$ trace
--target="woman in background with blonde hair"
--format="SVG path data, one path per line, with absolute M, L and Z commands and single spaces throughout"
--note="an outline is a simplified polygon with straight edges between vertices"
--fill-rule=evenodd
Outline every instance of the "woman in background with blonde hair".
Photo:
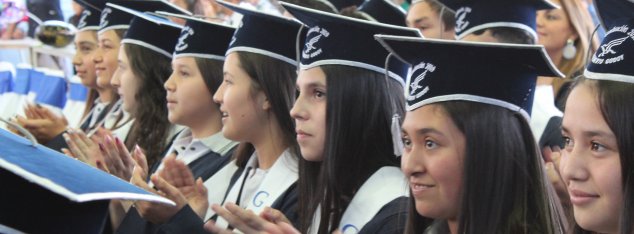
M 539 37 L 538 44 L 544 45 L 551 59 L 560 71 L 566 75 L 565 79 L 561 80 L 557 79 L 556 80 L 548 79 L 553 86 L 555 97 L 559 92 L 563 84 L 578 76 L 585 66 L 589 48 L 593 51 L 597 49 L 598 41 L 595 35 L 590 39 L 595 27 L 590 14 L 584 4 L 581 0 L 551 0 L 561 7 L 558 9 L 544 10 L 537 12 L 537 30 Z

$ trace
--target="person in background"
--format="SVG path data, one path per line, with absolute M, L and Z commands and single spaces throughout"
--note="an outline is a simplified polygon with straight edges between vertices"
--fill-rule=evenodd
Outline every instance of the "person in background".
M 559 5 L 560 9 L 551 9 L 538 11 L 537 16 L 537 31 L 539 35 L 538 44 L 544 45 L 551 59 L 566 76 L 564 79 L 539 78 L 538 85 L 551 85 L 555 100 L 552 101 L 562 110 L 563 102 L 567 93 L 566 88 L 572 80 L 581 74 L 588 61 L 588 55 L 596 50 L 599 42 L 596 35 L 592 36 L 595 26 L 590 15 L 582 1 L 576 0 L 552 0 L 552 2 Z M 563 92 L 560 91 L 563 85 Z
M 21 39 L 25 37 L 27 28 L 20 26 L 25 24 L 23 23 L 26 16 L 26 9 L 25 5 L 24 0 L 2 0 L 0 3 L 0 40 Z
M 414 0 L 410 6 L 409 10 L 407 11 L 406 22 L 407 26 L 410 27 L 419 29 L 425 38 L 432 38 L 450 40 L 455 40 L 455 33 L 454 29 L 455 25 L 455 13 L 450 9 L 445 7 L 436 0 Z

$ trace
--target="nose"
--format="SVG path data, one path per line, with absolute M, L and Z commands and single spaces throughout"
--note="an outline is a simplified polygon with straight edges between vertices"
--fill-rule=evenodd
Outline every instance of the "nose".
M 118 68 L 113 75 L 110 81 L 111 86 L 113 86 L 115 88 L 119 88 L 120 86 L 120 73 Z
M 101 63 L 103 60 L 103 55 L 102 51 L 103 52 L 101 48 L 96 48 L 94 52 L 93 58 L 93 62 L 96 63 Z
M 82 63 L 82 61 L 80 53 L 75 53 L 75 54 L 72 59 L 72 64 L 75 66 L 80 66 Z
M 412 150 L 408 151 L 410 152 L 404 151 L 402 156 L 401 157 L 401 168 L 403 172 L 407 177 L 414 176 L 415 176 L 419 174 L 423 174 L 426 172 L 425 163 L 423 157 L 425 156 L 419 155 L 416 151 L 416 149 L 412 148 Z
M 290 114 L 293 119 L 298 120 L 306 120 L 308 116 L 307 115 L 307 111 L 306 113 L 304 106 L 303 108 L 304 100 L 303 95 L 300 94 L 297 98 L 293 106 L 290 111 Z
M 539 29 L 540 28 L 544 26 L 544 19 L 545 15 L 544 17 L 545 12 L 541 11 L 538 11 L 536 17 L 536 25 Z
M 587 164 L 586 159 L 587 155 L 577 146 L 573 146 L 572 150 L 564 150 L 562 153 L 562 158 L 560 161 L 560 169 L 562 177 L 567 184 L 570 181 L 583 181 L 588 179 L 589 175 L 587 168 Z
M 220 86 L 218 88 L 216 92 L 213 96 L 213 101 L 218 104 L 221 105 L 223 102 L 223 97 L 225 90 L 225 82 L 222 82 Z
M 174 81 L 175 77 L 176 71 L 173 71 L 169 78 L 165 81 L 164 86 L 165 90 L 171 92 L 173 92 L 175 89 Z

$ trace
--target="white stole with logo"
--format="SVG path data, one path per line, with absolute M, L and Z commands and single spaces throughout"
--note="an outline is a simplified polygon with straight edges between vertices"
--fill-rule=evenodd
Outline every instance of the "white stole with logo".
M 221 204 L 228 189 L 230 184 L 231 178 L 238 169 L 237 165 L 235 164 L 235 160 L 232 160 L 226 165 L 212 176 L 206 180 L 203 184 L 206 188 L 208 192 L 208 200 L 209 208 L 208 208 L 204 219 L 205 221 L 212 217 L 216 213 L 209 207 L 213 204 Z M 225 157 L 230 157 L 229 155 Z
M 399 167 L 385 166 L 376 171 L 361 187 L 357 192 L 348 206 L 343 215 L 339 225 L 339 230 L 344 234 L 349 234 L 358 233 L 380 210 L 383 206 L 399 197 L 409 195 L 409 187 L 406 178 Z
M 285 193 L 287 189 L 297 181 L 298 177 L 298 169 L 296 156 L 292 155 L 287 148 L 276 161 L 272 167 L 270 168 L 258 189 L 248 203 L 240 205 L 244 207 L 246 205 L 246 210 L 252 210 L 255 214 L 259 214 L 265 207 L 269 207 L 276 201 L 278 197 Z M 235 182 L 223 204 L 227 202 L 237 202 L 239 193 L 246 176 L 247 170 L 244 170 L 239 179 Z M 257 155 L 254 153 L 247 163 L 246 168 L 250 167 L 257 168 Z M 217 227 L 226 228 L 230 225 L 221 216 L 216 221 Z

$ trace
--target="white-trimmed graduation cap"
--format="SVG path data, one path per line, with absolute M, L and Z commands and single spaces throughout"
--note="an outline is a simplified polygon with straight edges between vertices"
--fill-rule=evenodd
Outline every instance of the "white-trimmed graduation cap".
M 288 63 L 296 67 L 296 38 L 301 29 L 301 24 L 296 21 L 283 17 L 241 7 L 234 4 L 218 0 L 217 2 L 235 12 L 243 15 L 241 23 L 236 30 L 230 43 L 226 54 L 238 51 L 256 53 L 268 56 Z
M 125 181 L 90 166 L 80 161 L 40 145 L 34 145 L 29 141 L 5 130 L 0 129 L 0 180 L 3 187 L 0 197 L 0 225 L 26 233 L 101 233 L 107 219 L 109 200 L 113 199 L 132 200 L 141 200 L 174 205 L 170 200 L 150 193 Z
M 181 32 L 182 26 L 170 21 L 167 19 L 144 13 L 117 5 L 108 3 L 108 6 L 128 14 L 134 16 L 126 33 L 121 42 L 123 44 L 135 44 L 154 51 L 171 58 L 173 54 L 175 45 L 176 45 Z
M 366 0 L 358 9 L 359 13 L 365 14 L 365 16 L 378 22 L 388 24 L 401 26 L 406 27 L 406 13 L 404 9 L 392 2 L 392 0 Z
M 212 59 L 224 61 L 226 52 L 232 37 L 236 29 L 231 26 L 210 22 L 205 20 L 190 16 L 167 13 L 168 12 L 157 12 L 158 14 L 171 17 L 181 18 L 186 20 L 185 24 L 182 29 L 180 36 L 174 50 L 174 58 L 188 56 L 208 59 Z
M 357 67 L 381 73 L 386 73 L 385 62 L 389 53 L 373 38 L 374 34 L 383 34 L 418 37 L 422 37 L 419 31 L 415 29 L 357 19 L 302 7 L 282 2 L 282 6 L 292 15 L 308 27 L 305 40 L 300 53 L 300 69 L 307 69 L 318 66 L 327 65 L 343 65 Z M 404 85 L 404 79 L 407 73 L 407 65 L 396 59 L 390 59 L 388 69 L 389 76 Z
M 455 12 L 455 27 L 456 39 L 460 40 L 466 36 L 477 31 L 497 27 L 506 27 L 522 29 L 531 34 L 537 42 L 536 23 L 536 14 L 538 10 L 555 9 L 559 7 L 548 0 L 437 0 L 442 4 Z
M 179 14 L 191 15 L 191 12 L 183 9 L 165 0 L 114 0 L 108 2 L 101 13 L 99 33 L 101 33 L 107 30 L 116 29 L 128 29 L 132 19 L 134 16 L 117 8 L 111 8 L 112 4 L 120 6 L 140 12 L 150 12 L 161 11 Z
M 398 58 L 410 64 L 411 71 L 407 79 L 405 91 L 407 112 L 428 104 L 447 101 L 468 101 L 477 102 L 500 106 L 520 113 L 528 119 L 531 112 L 537 76 L 563 76 L 550 59 L 543 46 L 539 45 L 521 45 L 497 43 L 488 43 L 426 39 L 394 36 L 379 35 L 375 36 L 387 50 Z
M 584 76 L 590 79 L 616 81 L 630 83 L 634 83 L 634 14 L 634 2 L 623 0 L 595 0 L 594 3 L 601 19 L 603 25 L 607 31 L 606 35 L 596 52 L 593 55 L 589 64 L 584 72 Z

